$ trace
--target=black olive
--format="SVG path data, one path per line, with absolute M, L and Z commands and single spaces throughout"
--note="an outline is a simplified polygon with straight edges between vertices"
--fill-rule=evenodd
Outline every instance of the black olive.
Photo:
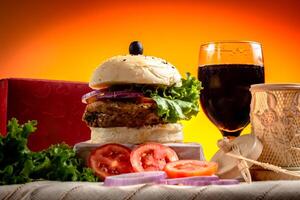
M 143 53 L 143 48 L 142 44 L 138 41 L 135 41 L 131 42 L 131 43 L 129 47 L 129 53 L 132 55 L 140 55 L 138 54 L 142 55 Z

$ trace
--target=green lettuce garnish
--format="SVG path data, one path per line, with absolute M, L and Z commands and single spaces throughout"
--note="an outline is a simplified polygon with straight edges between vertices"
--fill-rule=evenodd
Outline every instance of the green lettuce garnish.
M 188 72 L 186 79 L 182 78 L 182 82 L 181 86 L 172 85 L 171 87 L 163 86 L 158 87 L 154 90 L 144 90 L 144 93 L 152 98 L 156 102 L 157 106 L 157 113 L 165 122 L 174 123 L 180 120 L 189 120 L 192 116 L 196 116 L 199 111 L 199 100 L 200 90 L 202 89 L 201 82 L 194 77 L 193 78 Z
M 38 152 L 33 152 L 28 149 L 27 144 L 27 139 L 30 134 L 36 130 L 37 121 L 29 121 L 21 126 L 18 122 L 17 119 L 13 118 L 8 122 L 7 130 L 8 129 L 6 137 L 0 135 L 0 185 L 11 184 L 17 184 L 29 182 L 38 179 L 65 181 L 89 181 L 93 182 L 99 180 L 94 175 L 91 169 L 84 167 L 81 159 L 77 158 L 73 149 L 65 144 L 58 144 L 50 146 L 48 149 Z

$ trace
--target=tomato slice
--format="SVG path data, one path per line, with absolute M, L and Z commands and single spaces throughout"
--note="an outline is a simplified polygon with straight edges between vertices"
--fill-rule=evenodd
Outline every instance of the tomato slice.
M 159 171 L 163 170 L 166 164 L 173 161 L 177 161 L 178 157 L 175 151 L 168 147 L 158 143 L 147 143 L 142 145 L 141 145 L 136 148 L 131 152 L 130 159 L 133 169 L 136 172 L 149 171 Z
M 155 103 L 155 102 L 152 98 L 148 97 L 140 97 L 138 100 L 139 103 Z
M 164 169 L 169 178 L 179 178 L 183 177 L 200 176 L 209 176 L 214 174 L 217 170 L 217 163 L 213 162 L 202 161 L 196 160 L 178 160 L 180 161 L 171 162 L 166 165 Z
M 130 156 L 131 150 L 128 148 L 124 146 L 117 144 L 107 144 L 102 146 L 101 146 L 91 152 L 88 160 L 89 164 L 89 167 L 92 168 L 95 173 L 99 178 L 103 180 L 106 177 L 112 175 L 116 175 L 124 173 L 128 173 L 133 171 L 131 165 L 130 160 Z

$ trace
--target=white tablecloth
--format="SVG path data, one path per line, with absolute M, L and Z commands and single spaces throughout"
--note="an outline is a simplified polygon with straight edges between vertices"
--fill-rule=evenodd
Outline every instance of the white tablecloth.
M 183 200 L 210 199 L 214 200 L 239 199 L 245 200 L 272 199 L 276 199 L 280 200 L 285 199 L 300 199 L 300 181 L 279 181 L 257 182 L 250 184 L 243 183 L 239 185 L 227 186 L 221 186 L 213 185 L 201 187 L 189 186 L 177 186 L 155 185 L 140 185 L 120 187 L 106 187 L 99 183 L 75 182 L 62 182 L 40 181 L 19 185 L 0 186 L 0 199 L 43 199 L 47 200 L 58 199 L 62 200 L 75 199 L 102 199 L 107 200 L 114 199 L 131 200 L 140 199 L 144 200 L 148 199 L 159 200 L 165 200 L 178 199 Z

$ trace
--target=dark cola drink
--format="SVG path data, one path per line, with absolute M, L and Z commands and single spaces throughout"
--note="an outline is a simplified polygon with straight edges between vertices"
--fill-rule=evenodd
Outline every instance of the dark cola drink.
M 249 122 L 249 118 L 251 95 L 249 89 L 252 84 L 264 83 L 264 66 L 241 64 L 221 64 L 219 65 L 208 65 L 200 66 L 198 70 L 198 77 L 201 82 L 204 89 L 201 90 L 200 99 L 201 105 L 203 110 L 208 117 L 221 131 L 224 136 L 238 136 L 243 129 Z

